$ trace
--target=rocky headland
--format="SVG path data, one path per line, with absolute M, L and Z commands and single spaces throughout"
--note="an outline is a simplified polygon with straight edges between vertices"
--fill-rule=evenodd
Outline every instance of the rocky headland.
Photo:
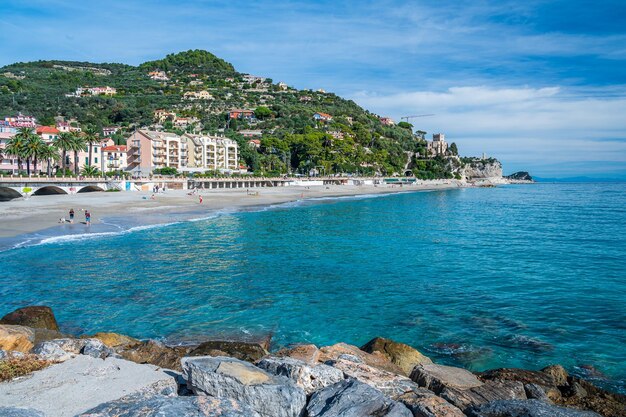
M 53 313 L 48 307 L 34 306 L 16 310 L 0 319 L 0 386 L 0 417 L 57 417 L 72 416 L 95 417 L 134 416 L 295 417 L 361 417 L 365 416 L 390 417 L 590 417 L 595 416 L 626 417 L 626 396 L 606 391 L 568 373 L 562 366 L 553 365 L 538 371 L 505 368 L 476 373 L 459 368 L 437 364 L 411 346 L 378 337 L 361 347 L 341 343 L 323 347 L 307 344 L 286 347 L 270 352 L 269 340 L 258 343 L 235 341 L 208 341 L 191 346 L 169 346 L 154 340 L 141 340 L 114 333 L 99 333 L 79 337 L 61 333 Z

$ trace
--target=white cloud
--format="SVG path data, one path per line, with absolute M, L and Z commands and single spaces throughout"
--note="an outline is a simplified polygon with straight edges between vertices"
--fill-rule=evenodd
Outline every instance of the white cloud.
M 429 132 L 445 132 L 450 141 L 456 142 L 462 153 L 476 155 L 485 152 L 500 158 L 505 165 L 509 164 L 516 169 L 523 169 L 524 165 L 542 167 L 538 174 L 545 175 L 550 170 L 546 167 L 558 165 L 563 175 L 580 174 L 580 162 L 604 161 L 623 165 L 622 172 L 626 174 L 626 96 L 605 96 L 603 91 L 589 97 L 590 90 L 586 89 L 586 95 L 579 95 L 561 87 L 531 88 L 493 88 L 485 86 L 450 87 L 442 92 L 422 91 L 384 95 L 361 92 L 354 94 L 352 98 L 359 104 L 381 115 L 390 115 L 399 121 L 401 116 L 434 112 L 435 116 L 410 120 L 416 127 Z

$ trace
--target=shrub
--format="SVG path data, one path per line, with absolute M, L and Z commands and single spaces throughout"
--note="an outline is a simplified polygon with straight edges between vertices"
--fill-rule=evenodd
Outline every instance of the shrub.
M 0 361 L 0 382 L 4 381 L 8 381 L 20 376 L 26 375 L 38 370 L 40 370 L 52 364 L 51 362 L 39 359 L 36 357 L 28 355 L 20 358 L 9 358 Z

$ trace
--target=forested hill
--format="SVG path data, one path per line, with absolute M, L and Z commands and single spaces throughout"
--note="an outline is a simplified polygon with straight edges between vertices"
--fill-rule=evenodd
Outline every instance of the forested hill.
M 56 117 L 62 116 L 65 120 L 98 127 L 121 126 L 119 142 L 135 128 L 155 126 L 180 133 L 184 131 L 216 133 L 222 132 L 240 142 L 244 162 L 255 171 L 268 172 L 304 171 L 320 166 L 326 173 L 343 172 L 378 173 L 389 175 L 412 169 L 419 178 L 453 177 L 454 168 L 441 158 L 422 158 L 426 155 L 424 138 L 414 136 L 409 125 L 384 125 L 378 116 L 334 94 L 321 91 L 298 90 L 270 79 L 240 73 L 229 63 L 206 51 L 190 50 L 136 66 L 121 64 L 60 61 L 41 61 L 8 65 L 0 69 L 0 118 L 20 114 L 36 116 L 40 124 L 53 124 Z M 239 119 L 229 120 L 228 112 L 234 109 L 251 109 L 255 116 L 252 120 Z M 257 150 L 247 144 L 251 134 L 261 140 L 261 145 Z M 89 91 L 92 87 L 112 87 L 106 95 Z M 314 113 L 322 113 L 332 116 L 331 120 L 315 120 Z M 160 108 L 170 113 L 160 120 L 154 114 Z

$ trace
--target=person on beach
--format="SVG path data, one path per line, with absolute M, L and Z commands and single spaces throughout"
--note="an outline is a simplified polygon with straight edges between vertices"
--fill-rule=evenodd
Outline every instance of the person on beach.
M 69 222 L 73 224 L 74 218 L 75 213 L 73 208 L 71 208 L 69 212 Z
M 202 204 L 203 200 L 202 196 L 200 194 L 199 199 L 199 203 Z
M 85 210 L 85 217 L 86 225 L 90 225 L 91 223 L 91 215 L 89 211 L 87 210 Z

